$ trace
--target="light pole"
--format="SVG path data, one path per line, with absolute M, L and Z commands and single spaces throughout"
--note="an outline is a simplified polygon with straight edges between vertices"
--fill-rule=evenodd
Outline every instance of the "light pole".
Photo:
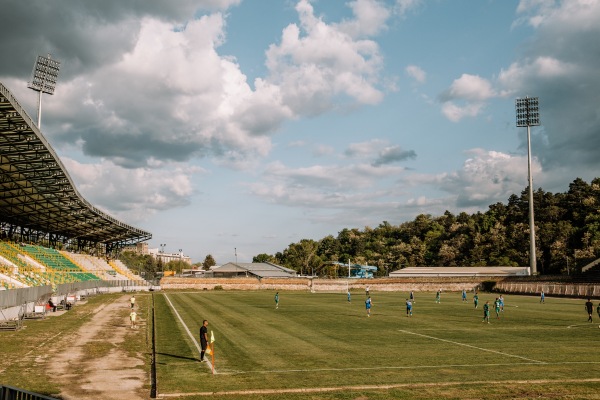
M 530 236 L 530 264 L 531 274 L 537 275 L 536 258 L 535 233 L 534 216 L 533 191 L 531 160 L 531 143 L 530 126 L 540 126 L 539 111 L 539 102 L 537 97 L 532 98 L 527 97 L 516 100 L 516 127 L 527 127 L 528 162 L 528 174 L 529 196 L 529 214 Z
M 37 123 L 38 129 L 41 129 L 41 113 L 42 93 L 46 93 L 52 95 L 54 92 L 60 67 L 60 62 L 51 58 L 50 53 L 46 57 L 42 56 L 38 56 L 37 60 L 32 73 L 32 80 L 28 84 L 28 88 L 38 92 L 38 98 Z
M 161 247 L 159 259 L 161 262 L 161 268 L 162 276 L 164 276 L 164 252 L 166 245 L 167 244 L 160 244 L 160 249 Z
M 179 249 L 179 267 L 180 271 L 178 271 L 182 274 L 183 273 L 182 264 L 182 249 Z
M 236 265 L 238 263 L 237 254 L 237 248 L 234 248 L 235 257 L 235 261 Z

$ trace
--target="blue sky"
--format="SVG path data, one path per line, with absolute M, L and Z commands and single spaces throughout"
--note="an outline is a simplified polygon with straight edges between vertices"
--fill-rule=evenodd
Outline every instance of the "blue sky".
M 600 0 L 543 1 L 539 0 L 353 0 L 349 1 L 301 0 L 199 0 L 124 2 L 118 0 L 33 2 L 7 0 L 0 19 L 5 32 L 0 41 L 0 69 L 0 79 L 35 119 L 36 94 L 26 87 L 36 55 L 52 54 L 62 65 L 55 96 L 44 96 L 42 129 L 86 199 L 121 220 L 154 233 L 150 248 L 165 242 L 167 252 L 182 250 L 196 263 L 211 253 L 220 264 L 236 259 L 249 262 L 256 253 L 275 253 L 304 238 L 317 240 L 346 228 L 376 227 L 384 221 L 397 225 L 418 215 L 485 211 L 487 206 L 521 192 L 527 185 L 526 130 L 515 128 L 515 97 L 539 96 L 542 126 L 532 129 L 534 188 L 563 193 L 577 176 L 589 181 L 597 176 L 600 121 L 600 40 Z

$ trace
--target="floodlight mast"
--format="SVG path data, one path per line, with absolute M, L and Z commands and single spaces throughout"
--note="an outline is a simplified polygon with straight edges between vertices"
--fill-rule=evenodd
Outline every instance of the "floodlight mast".
M 37 123 L 38 129 L 41 129 L 41 115 L 42 93 L 53 94 L 55 89 L 60 67 L 60 61 L 52 59 L 50 53 L 46 57 L 42 56 L 38 56 L 32 74 L 32 79 L 28 84 L 28 88 L 29 88 L 38 92 L 38 104 Z
M 526 98 L 516 99 L 516 127 L 527 127 L 528 162 L 528 175 L 529 197 L 529 214 L 530 236 L 530 273 L 537 276 L 536 257 L 535 232 L 534 217 L 533 189 L 531 159 L 531 143 L 530 126 L 540 126 L 539 111 L 539 102 L 537 97 L 524 97 Z

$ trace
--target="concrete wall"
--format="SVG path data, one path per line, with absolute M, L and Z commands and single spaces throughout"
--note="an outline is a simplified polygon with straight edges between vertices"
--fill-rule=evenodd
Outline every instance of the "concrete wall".
M 443 278 L 388 278 L 366 279 L 327 279 L 293 278 L 286 279 L 280 278 L 265 278 L 260 280 L 256 278 L 188 278 L 168 277 L 161 280 L 160 285 L 162 289 L 177 289 L 208 290 L 220 289 L 227 290 L 293 290 L 323 292 L 341 292 L 345 293 L 347 289 L 354 290 L 364 290 L 368 285 L 371 291 L 428 291 L 432 292 L 442 289 L 442 291 L 454 291 L 458 292 L 464 289 L 471 291 L 480 287 L 485 278 L 474 278 L 470 277 L 462 278 L 453 277 Z

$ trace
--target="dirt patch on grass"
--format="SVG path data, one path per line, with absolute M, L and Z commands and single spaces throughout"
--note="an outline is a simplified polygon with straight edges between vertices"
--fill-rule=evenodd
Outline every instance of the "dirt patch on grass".
M 62 340 L 63 345 L 56 349 L 48 362 L 48 370 L 61 388 L 60 397 L 66 400 L 128 399 L 132 400 L 147 399 L 147 375 L 143 368 L 143 359 L 130 356 L 121 346 L 130 334 L 143 334 L 143 329 L 132 330 L 129 321 L 129 295 L 124 295 L 109 303 L 103 304 L 95 309 L 93 318 L 81 326 L 75 334 Z

